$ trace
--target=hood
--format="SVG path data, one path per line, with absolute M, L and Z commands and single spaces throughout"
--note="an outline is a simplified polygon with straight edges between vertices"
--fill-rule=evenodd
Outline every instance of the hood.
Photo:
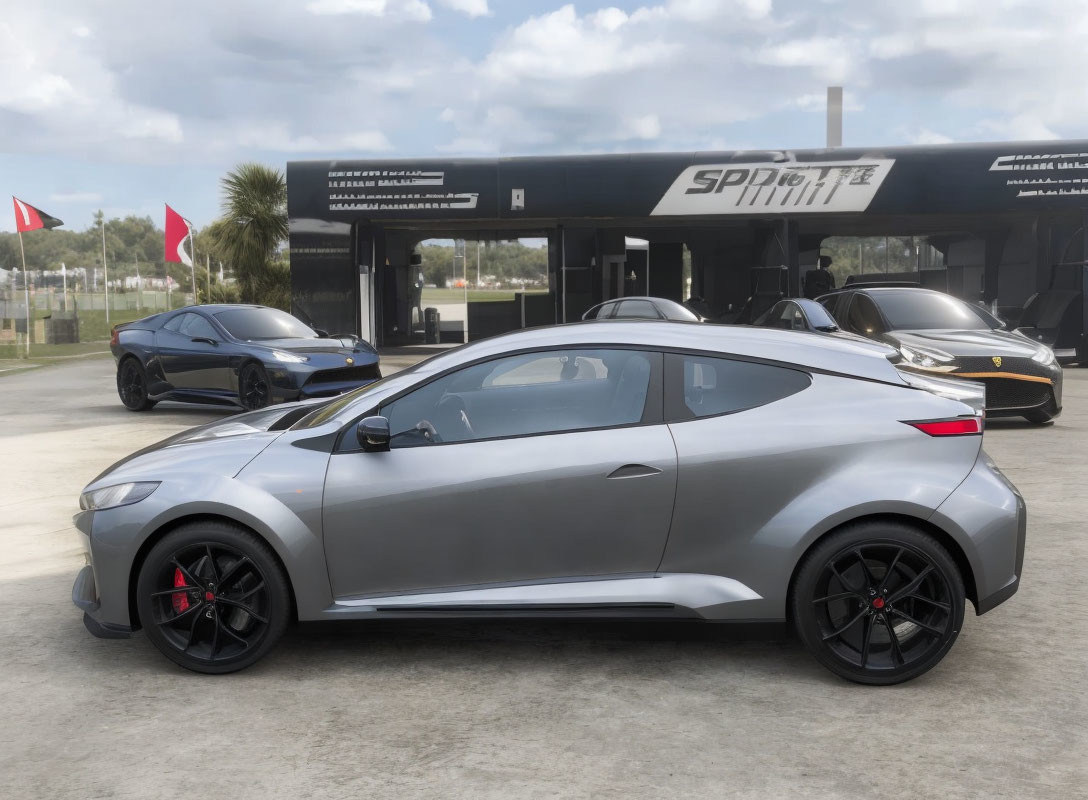
M 314 338 L 296 339 L 290 338 L 253 341 L 249 344 L 261 347 L 286 351 L 301 354 L 328 354 L 353 357 L 358 362 L 368 363 L 377 358 L 376 352 L 370 344 L 362 340 L 353 341 L 348 336 L 338 338 Z
M 1038 351 L 1040 346 L 1020 333 L 1002 330 L 896 330 L 885 335 L 884 339 L 897 344 L 904 344 L 910 347 L 936 349 L 958 357 L 983 356 L 1031 357 Z
M 113 464 L 88 484 L 84 491 L 129 481 L 144 480 L 163 480 L 174 474 L 189 472 L 209 473 L 232 477 L 281 434 L 286 425 L 276 425 L 293 419 L 328 400 L 326 398 L 279 405 L 267 409 L 241 414 L 184 431 L 140 450 Z

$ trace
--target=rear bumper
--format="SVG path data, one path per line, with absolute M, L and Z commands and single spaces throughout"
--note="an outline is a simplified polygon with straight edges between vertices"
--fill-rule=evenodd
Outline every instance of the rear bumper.
M 964 553 L 972 574 L 964 578 L 973 581 L 976 614 L 985 614 L 1017 592 L 1024 562 L 1026 539 L 1026 506 L 1019 492 L 984 452 L 980 452 L 974 467 L 967 477 L 931 517 L 932 522 L 951 534 Z

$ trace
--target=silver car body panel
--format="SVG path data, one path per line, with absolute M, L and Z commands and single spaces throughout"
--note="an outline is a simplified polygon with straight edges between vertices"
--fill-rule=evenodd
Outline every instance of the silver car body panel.
M 231 418 L 173 438 L 115 465 L 87 488 L 138 480 L 162 481 L 157 490 L 139 503 L 77 516 L 93 570 L 99 605 L 91 614 L 98 623 L 120 628 L 131 625 L 128 591 L 141 554 L 167 528 L 194 517 L 218 516 L 247 525 L 270 544 L 286 568 L 300 620 L 370 614 L 375 596 L 418 597 L 420 605 L 449 604 L 477 597 L 465 614 L 534 612 L 543 599 L 573 606 L 596 594 L 602 614 L 613 603 L 617 615 L 638 590 L 650 592 L 639 602 L 688 608 L 704 619 L 778 620 L 784 618 L 790 577 L 806 550 L 823 534 L 858 517 L 892 514 L 936 526 L 970 566 L 980 612 L 1016 589 L 1023 549 L 1023 504 L 1013 488 L 980 453 L 981 436 L 932 438 L 903 422 L 971 414 L 968 406 L 905 385 L 882 346 L 785 331 L 665 322 L 604 321 L 520 332 L 457 348 L 354 394 L 319 424 L 280 431 L 266 430 L 298 405 Z M 695 420 L 398 449 L 387 452 L 333 452 L 338 437 L 354 435 L 351 424 L 397 393 L 461 365 L 522 350 L 605 345 L 672 351 L 700 351 L 798 365 L 813 376 L 809 388 L 758 408 Z

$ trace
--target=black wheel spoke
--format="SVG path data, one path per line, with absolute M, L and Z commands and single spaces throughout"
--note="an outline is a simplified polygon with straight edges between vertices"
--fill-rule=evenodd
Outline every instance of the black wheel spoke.
M 894 662 L 898 665 L 903 665 L 905 661 L 899 640 L 893 626 L 884 617 L 884 624 L 889 634 L 890 643 Z
M 865 620 L 863 634 L 863 642 L 861 652 L 861 667 L 865 668 L 867 665 L 871 640 L 875 625 L 872 615 L 866 615 Z
M 924 602 L 947 612 L 951 612 L 951 605 L 919 594 L 910 594 L 905 596 L 901 599 L 911 599 Z
M 217 619 L 217 624 L 221 630 L 241 644 L 242 644 L 244 649 L 248 649 L 250 645 L 249 641 L 240 636 L 233 631 L 228 624 L 224 623 Z
M 935 570 L 933 564 L 927 564 L 907 585 L 899 589 L 887 598 L 888 602 L 894 603 L 906 596 L 914 593 L 928 575 Z
M 216 586 L 219 586 L 221 582 L 219 578 L 216 563 L 211 550 L 210 545 L 205 545 L 207 559 L 211 569 L 212 580 L 215 582 Z
M 203 604 L 198 602 L 191 605 L 190 608 L 165 620 L 155 622 L 159 626 L 175 623 L 190 616 L 200 609 Z
M 860 546 L 852 551 L 861 566 L 863 577 L 869 586 L 872 587 L 876 585 L 876 581 L 861 551 Z
M 198 625 L 203 616 L 202 614 L 197 614 L 194 618 L 189 630 L 184 650 L 187 653 L 189 649 L 192 645 L 195 639 L 195 633 Z
M 209 660 L 214 661 L 218 649 L 219 637 L 219 630 L 223 627 L 219 619 L 218 613 L 213 619 L 214 623 L 212 635 L 212 639 Z
M 833 602 L 839 600 L 851 598 L 861 600 L 857 593 L 850 591 L 846 591 L 815 599 L 812 601 L 813 605 L 818 605 Z
M 868 608 L 864 607 L 861 611 L 841 627 L 822 637 L 823 642 L 840 636 L 860 620 L 868 614 Z
M 860 589 L 855 589 L 852 584 L 847 582 L 836 566 L 834 562 L 830 562 L 829 566 L 832 572 L 839 581 L 841 585 L 848 589 L 854 590 L 855 594 Z M 866 587 L 860 587 L 861 591 Z
M 257 621 L 263 623 L 268 623 L 267 619 L 261 616 L 252 608 L 240 602 L 221 597 L 218 597 L 216 602 L 235 608 L 238 608 L 244 611 Z
M 225 590 L 230 585 L 231 580 L 242 567 L 253 564 L 248 557 L 242 557 L 229 567 L 218 582 L 221 589 Z
M 241 595 L 235 599 L 239 601 L 243 601 L 254 595 L 258 591 L 264 588 L 265 584 L 263 580 L 255 586 L 247 590 Z
M 157 597 L 181 593 L 185 594 L 191 592 L 198 591 L 200 587 L 194 586 L 180 586 L 165 590 L 151 593 L 150 597 Z
M 877 589 L 877 594 L 882 594 L 887 587 L 888 582 L 896 568 L 900 559 L 903 554 L 905 549 L 900 547 L 897 551 L 893 559 L 889 565 L 884 576 Z
M 945 630 L 919 620 L 899 609 L 892 609 L 889 613 L 899 617 L 934 635 L 943 636 Z

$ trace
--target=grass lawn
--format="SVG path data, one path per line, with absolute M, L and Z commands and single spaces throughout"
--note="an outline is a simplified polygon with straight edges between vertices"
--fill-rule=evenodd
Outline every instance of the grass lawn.
M 82 343 L 49 345 L 31 343 L 30 358 L 25 357 L 24 345 L 20 344 L 18 348 L 11 344 L 0 345 L 0 376 L 14 373 L 16 369 L 61 362 L 68 359 L 87 357 L 105 357 L 110 355 L 107 342 L 82 342 Z
M 457 288 L 423 288 L 422 293 L 422 306 L 425 308 L 430 305 L 465 303 L 466 290 Z M 468 289 L 466 298 L 471 302 L 510 301 L 514 299 L 516 290 L 509 290 Z M 536 290 L 528 290 L 526 294 L 541 293 L 547 293 L 546 288 Z

